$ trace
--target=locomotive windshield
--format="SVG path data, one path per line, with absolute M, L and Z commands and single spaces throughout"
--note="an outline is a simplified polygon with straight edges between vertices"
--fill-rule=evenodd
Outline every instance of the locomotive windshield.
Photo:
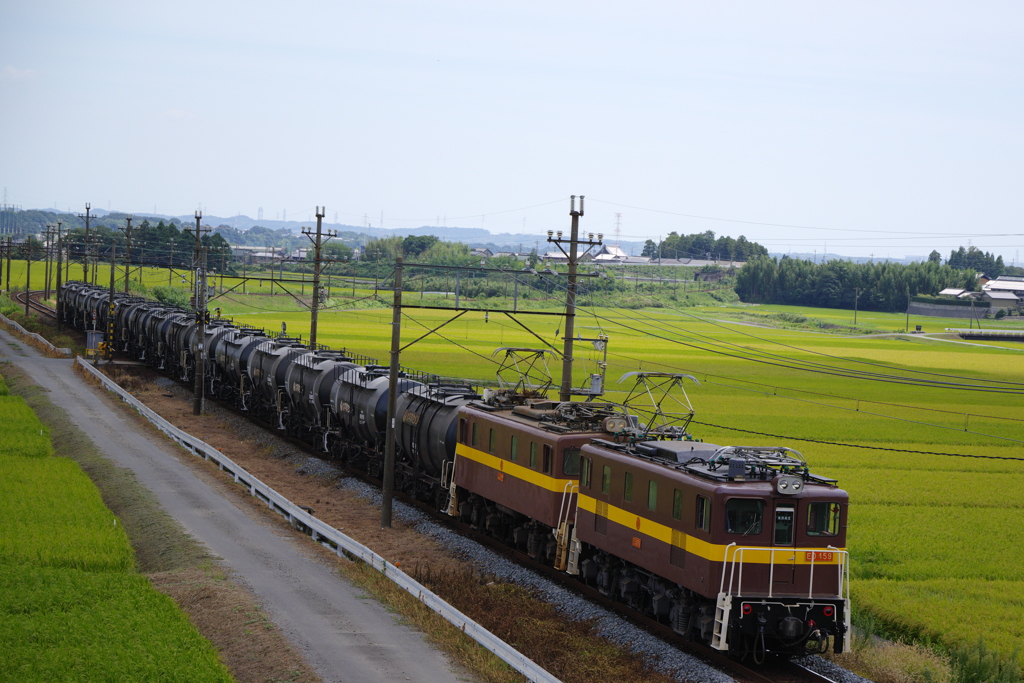
M 808 507 L 807 534 L 811 536 L 837 536 L 839 531 L 841 508 L 840 503 L 822 502 L 811 502 Z
M 726 502 L 726 529 L 728 533 L 747 535 L 756 535 L 761 533 L 764 501 L 755 499 L 732 498 Z
M 580 455 L 581 449 L 578 447 L 570 447 L 563 450 L 563 474 L 567 476 L 578 476 L 580 473 Z

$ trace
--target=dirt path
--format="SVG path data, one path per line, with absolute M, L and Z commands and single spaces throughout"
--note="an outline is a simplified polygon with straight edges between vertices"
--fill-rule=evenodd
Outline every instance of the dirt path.
M 425 643 L 422 635 L 396 622 L 394 616 L 333 573 L 330 567 L 302 548 L 293 535 L 235 505 L 178 460 L 184 451 L 147 432 L 110 403 L 110 398 L 86 385 L 72 370 L 72 361 L 44 358 L 23 343 L 0 330 L 0 352 L 49 394 L 49 400 L 66 411 L 70 419 L 112 462 L 132 470 L 140 483 L 153 492 L 161 506 L 235 573 L 235 577 L 254 592 L 271 618 L 325 681 L 453 681 L 465 678 L 451 667 L 445 657 Z

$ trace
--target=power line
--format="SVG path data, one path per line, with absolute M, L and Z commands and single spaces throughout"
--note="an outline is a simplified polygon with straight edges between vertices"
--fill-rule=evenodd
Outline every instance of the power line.
M 818 230 L 840 232 L 857 232 L 891 234 L 900 234 L 922 236 L 961 236 L 967 233 L 929 232 L 924 233 L 920 232 L 891 230 L 877 230 L 854 228 L 830 228 L 818 226 L 764 222 L 715 217 L 677 212 L 630 205 L 597 199 L 591 200 L 608 205 L 682 217 L 730 223 L 771 227 L 777 227 Z M 976 237 L 1001 236 L 1010 236 L 1017 237 L 1024 236 L 1022 233 L 996 233 L 979 235 Z

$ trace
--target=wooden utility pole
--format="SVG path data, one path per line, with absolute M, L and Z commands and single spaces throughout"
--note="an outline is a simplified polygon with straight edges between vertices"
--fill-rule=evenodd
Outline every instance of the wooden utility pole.
M 580 240 L 579 235 L 579 218 L 584 215 L 584 196 L 580 195 L 579 212 L 575 206 L 575 195 L 572 195 L 570 204 L 571 228 L 569 240 L 563 240 L 561 231 L 557 233 L 557 238 L 552 238 L 552 231 L 548 231 L 548 242 L 553 243 L 565 254 L 568 260 L 568 279 L 566 293 L 565 318 L 562 377 L 559 395 L 561 401 L 566 402 L 571 400 L 572 392 L 572 375 L 577 279 Z M 600 245 L 603 236 L 599 235 L 595 242 L 593 234 L 589 234 L 585 242 L 588 252 L 591 247 Z M 562 248 L 563 243 L 569 243 L 569 252 Z
M 173 238 L 170 242 L 170 254 L 168 264 L 168 285 L 170 288 L 173 272 L 173 266 L 174 244 Z
M 398 385 L 399 361 L 401 346 L 400 326 L 401 318 L 403 258 L 398 256 L 395 263 L 394 297 L 390 362 L 389 389 L 385 452 L 382 493 L 381 518 L 382 528 L 390 528 L 392 523 L 392 502 L 394 487 L 394 473 L 396 430 L 396 420 Z
M 125 234 L 126 240 L 125 274 L 124 291 L 127 295 L 129 291 L 129 283 L 131 256 L 131 248 L 132 224 L 133 216 L 129 214 L 126 218 L 126 228 L 119 229 Z
M 85 203 L 86 210 L 85 214 L 78 214 L 78 218 L 85 220 L 85 247 L 83 261 L 83 282 L 88 283 L 89 279 L 88 272 L 88 264 L 90 253 L 90 203 Z
M 320 278 L 322 246 L 330 239 L 337 235 L 336 231 L 331 230 L 326 233 L 322 231 L 322 220 L 325 215 L 326 207 L 317 206 L 316 211 L 317 225 L 314 239 L 313 234 L 309 229 L 303 228 L 302 232 L 310 239 L 314 246 L 315 251 L 314 258 L 313 286 L 311 312 L 310 347 L 315 350 L 317 342 L 317 332 L 320 291 Z

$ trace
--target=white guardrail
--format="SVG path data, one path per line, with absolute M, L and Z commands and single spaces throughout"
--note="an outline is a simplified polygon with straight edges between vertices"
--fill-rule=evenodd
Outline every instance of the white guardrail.
M 67 348 L 58 348 L 40 335 L 36 333 L 29 332 L 18 323 L 0 314 L 0 321 L 12 328 L 21 335 L 32 338 L 44 345 L 52 349 L 55 353 L 60 353 L 66 356 L 71 356 L 71 349 Z
M 78 355 L 75 361 L 102 383 L 104 387 L 131 405 L 159 429 L 194 454 L 214 463 L 222 470 L 233 476 L 235 482 L 247 485 L 250 493 L 287 518 L 292 525 L 300 525 L 309 531 L 314 541 L 334 551 L 340 556 L 346 553 L 369 564 L 436 612 L 531 681 L 538 683 L 560 683 L 560 681 L 530 659 L 472 620 L 381 556 L 295 505 L 208 444 L 175 427 L 96 369 Z

